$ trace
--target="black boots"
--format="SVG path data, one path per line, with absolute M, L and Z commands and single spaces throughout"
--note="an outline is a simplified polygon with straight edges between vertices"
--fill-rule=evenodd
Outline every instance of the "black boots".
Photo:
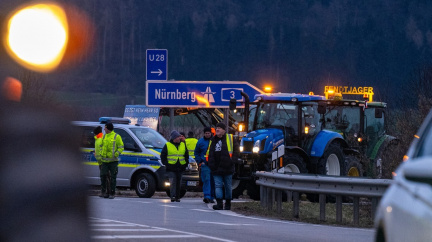
M 213 209 L 216 210 L 223 210 L 223 200 L 221 199 L 216 199 L 217 203 L 216 205 L 213 205 Z
M 223 206 L 223 200 L 221 199 L 216 199 L 217 204 L 215 205 L 213 205 L 213 209 L 216 210 L 230 210 L 231 208 L 231 200 L 229 199 L 226 200 L 225 205 L 225 209 Z
M 229 199 L 227 199 L 225 203 L 225 207 L 224 210 L 230 210 L 231 208 L 231 200 Z

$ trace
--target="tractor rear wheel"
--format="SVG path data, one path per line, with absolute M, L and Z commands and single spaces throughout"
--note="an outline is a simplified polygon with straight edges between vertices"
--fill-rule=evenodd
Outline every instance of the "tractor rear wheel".
M 333 143 L 329 145 L 329 146 L 326 150 L 321 158 L 319 159 L 317 173 L 323 175 L 340 176 L 345 170 L 345 162 L 344 155 L 342 149 L 339 144 Z
M 348 155 L 345 157 L 346 163 L 346 170 L 344 175 L 346 176 L 355 177 L 363 177 L 363 166 L 360 161 L 359 157 L 354 155 Z

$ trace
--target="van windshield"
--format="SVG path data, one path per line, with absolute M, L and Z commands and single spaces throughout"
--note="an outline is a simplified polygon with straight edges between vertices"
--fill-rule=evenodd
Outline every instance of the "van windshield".
M 130 129 L 136 136 L 144 146 L 145 148 L 149 148 L 162 149 L 167 141 L 163 136 L 156 131 L 152 129 L 148 128 L 130 128 Z

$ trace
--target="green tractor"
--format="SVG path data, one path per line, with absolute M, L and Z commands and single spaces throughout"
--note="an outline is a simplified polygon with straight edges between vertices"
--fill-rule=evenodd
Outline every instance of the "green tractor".
M 381 102 L 371 102 L 336 98 L 332 100 L 327 100 L 327 110 L 324 116 L 324 120 L 323 124 L 325 129 L 337 132 L 341 134 L 347 142 L 350 149 L 349 155 L 346 156 L 346 170 L 345 174 L 348 176 L 360 176 L 375 178 L 391 178 L 391 170 L 387 169 L 391 161 L 399 143 L 397 138 L 386 133 L 386 119 L 385 121 L 387 103 Z

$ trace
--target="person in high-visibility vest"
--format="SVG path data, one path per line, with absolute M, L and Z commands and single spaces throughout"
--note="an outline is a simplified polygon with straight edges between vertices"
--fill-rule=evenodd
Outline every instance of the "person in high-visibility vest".
M 120 154 L 124 151 L 124 144 L 120 135 L 114 132 L 114 127 L 112 123 L 107 123 L 104 128 L 105 134 L 102 138 L 101 153 L 101 157 L 102 161 L 101 170 L 100 177 L 101 175 L 101 189 L 102 191 L 106 190 L 107 182 L 107 177 L 110 176 L 110 188 L 109 195 L 107 192 L 103 198 L 108 198 L 113 199 L 115 196 L 116 183 L 116 179 L 118 172 L 118 163 Z
M 170 190 L 171 202 L 180 202 L 180 198 L 181 184 L 182 175 L 188 165 L 189 161 L 189 155 L 185 143 L 181 141 L 181 135 L 177 130 L 173 130 L 170 135 L 170 141 L 166 143 L 161 152 L 160 158 L 162 162 L 166 167 L 166 174 L 169 178 L 170 184 Z
M 95 140 L 95 152 L 94 154 L 96 159 L 98 163 L 100 172 L 101 172 L 102 162 L 101 149 L 102 151 L 102 136 L 103 138 L 102 128 L 101 126 L 97 126 L 93 131 Z M 107 194 L 109 194 L 109 190 L 108 192 L 107 189 L 103 191 L 102 190 L 100 196 L 98 197 L 103 197 Z
M 197 145 L 198 139 L 197 140 L 194 136 L 194 133 L 191 131 L 188 132 L 188 136 L 185 140 L 186 146 L 188 150 L 189 154 L 189 158 L 190 157 L 194 159 L 195 159 L 195 157 L 194 153 L 196 145 Z
M 229 210 L 231 209 L 232 191 L 232 176 L 234 172 L 234 164 L 238 162 L 239 152 L 239 145 L 237 141 L 233 139 L 233 135 L 226 133 L 226 126 L 223 122 L 216 125 L 216 135 L 211 139 L 207 153 L 207 158 L 209 166 L 214 177 L 216 198 L 217 204 L 212 206 L 214 210 L 223 210 L 221 209 Z M 225 188 L 225 209 L 223 203 L 223 188 Z
M 206 159 L 206 153 L 208 149 L 209 144 L 212 137 L 211 128 L 206 126 L 203 131 L 205 135 L 200 139 L 199 139 L 194 152 L 195 156 L 195 160 L 200 167 L 200 171 L 201 179 L 203 183 L 203 192 L 204 196 L 203 203 L 214 203 L 214 179 L 212 175 Z

